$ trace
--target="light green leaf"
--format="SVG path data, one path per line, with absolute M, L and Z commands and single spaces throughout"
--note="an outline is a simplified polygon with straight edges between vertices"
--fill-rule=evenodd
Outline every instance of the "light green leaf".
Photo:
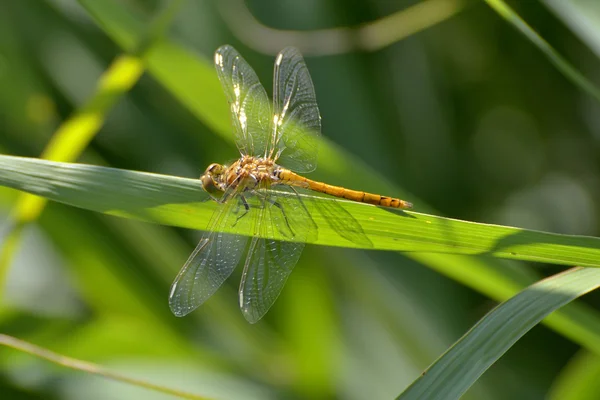
M 311 207 L 312 203 L 339 201 L 361 227 L 375 249 L 388 250 L 489 255 L 506 258 L 541 261 L 568 265 L 575 264 L 594 267 L 600 266 L 600 239 L 591 237 L 561 235 L 502 226 L 474 223 L 413 212 L 397 211 L 360 203 L 309 196 L 307 204 L 320 231 L 316 244 L 347 247 L 368 248 L 364 241 L 351 242 L 338 235 L 336 225 L 319 213 L 321 206 Z M 74 206 L 104 213 L 188 228 L 204 229 L 210 216 L 216 207 L 216 202 L 209 201 L 198 180 L 80 164 L 60 163 L 37 159 L 1 155 L 0 160 L 0 184 Z
M 433 364 L 397 398 L 402 400 L 417 399 L 457 399 L 496 361 L 520 338 L 550 313 L 568 303 L 600 286 L 600 271 L 594 269 L 574 268 L 536 283 L 500 305 L 490 312 Z

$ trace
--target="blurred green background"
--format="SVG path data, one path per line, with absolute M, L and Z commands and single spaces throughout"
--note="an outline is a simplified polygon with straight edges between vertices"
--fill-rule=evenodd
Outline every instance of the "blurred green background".
M 270 94 L 274 54 L 284 45 L 296 45 L 303 51 L 313 79 L 322 116 L 323 135 L 377 172 L 368 172 L 398 188 L 399 193 L 384 193 L 414 200 L 416 211 L 436 209 L 443 216 L 568 234 L 599 235 L 600 103 L 564 77 L 528 39 L 482 1 L 335 0 L 277 1 L 215 1 L 185 0 L 161 40 L 169 40 L 209 65 L 215 48 L 226 43 L 234 45 L 254 68 Z M 38 221 L 26 227 L 9 272 L 0 311 L 0 331 L 69 356 L 91 361 L 131 376 L 217 398 L 390 398 L 397 395 L 497 302 L 403 254 L 308 246 L 275 305 L 259 324 L 248 325 L 239 311 L 236 293 L 240 271 L 206 304 L 186 318 L 175 318 L 168 309 L 168 288 L 202 233 L 110 217 L 58 204 L 49 204 Z M 90 0 L 0 0 L 0 152 L 38 158 L 59 126 L 93 95 L 100 76 L 122 52 L 110 29 L 83 5 Z M 105 123 L 77 162 L 196 178 L 211 163 L 235 159 L 236 148 L 181 102 L 176 90 L 149 71 L 109 110 Z M 474 399 L 597 398 L 593 378 L 577 392 L 572 379 L 580 369 L 599 376 L 600 361 L 551 329 L 539 325 L 515 345 L 466 395 Z M 59 367 L 6 348 L 0 348 L 0 399 L 160 399 L 168 396 Z M 536 31 L 592 81 L 600 82 L 600 7 L 596 0 L 508 2 Z M 166 0 L 97 1 L 114 5 L 114 15 L 126 14 L 147 26 L 170 2 Z M 347 171 L 319 170 L 312 177 L 337 176 L 331 183 L 378 191 L 373 181 L 355 181 Z M 556 266 L 478 259 L 482 263 L 522 272 L 530 267 L 545 276 L 562 270 Z M 401 16 L 382 30 L 389 39 L 345 29 L 391 15 Z M 222 111 L 224 98 L 218 87 L 207 87 L 195 95 Z M 19 194 L 6 188 L 0 189 L 0 213 L 5 221 Z M 173 59 L 168 75 L 183 73 Z M 600 306 L 600 298 L 592 294 L 583 301 Z M 448 257 L 449 264 L 467 260 Z M 568 381 L 572 391 L 562 391 Z

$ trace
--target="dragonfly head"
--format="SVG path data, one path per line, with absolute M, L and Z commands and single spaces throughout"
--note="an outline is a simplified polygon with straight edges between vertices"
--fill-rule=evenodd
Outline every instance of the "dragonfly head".
M 223 165 L 215 163 L 208 166 L 204 173 L 200 178 L 203 188 L 210 194 L 214 194 L 222 191 L 221 186 L 223 175 L 225 169 Z

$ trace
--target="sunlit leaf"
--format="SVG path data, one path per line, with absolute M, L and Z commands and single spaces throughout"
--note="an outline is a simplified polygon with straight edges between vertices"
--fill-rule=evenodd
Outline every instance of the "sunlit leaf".
M 2 155 L 0 159 L 0 184 L 75 206 L 104 213 L 188 228 L 204 229 L 216 205 L 202 189 L 198 180 L 88 165 L 52 162 L 44 160 Z M 404 212 L 348 201 L 340 201 L 352 217 L 356 220 L 372 243 L 373 249 L 388 250 L 488 255 L 506 258 L 541 261 L 568 265 L 575 264 L 594 267 L 600 266 L 600 239 L 591 237 L 561 235 L 502 226 L 474 223 L 413 212 Z M 320 231 L 316 244 L 347 247 L 361 247 L 365 244 L 351 242 L 338 234 L 335 228 L 316 210 L 312 209 L 313 217 Z M 327 198 L 315 198 L 316 202 L 339 201 Z

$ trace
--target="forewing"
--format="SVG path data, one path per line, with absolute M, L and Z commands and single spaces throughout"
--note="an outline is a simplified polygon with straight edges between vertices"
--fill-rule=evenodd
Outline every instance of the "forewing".
M 168 303 L 174 315 L 181 317 L 189 313 L 206 301 L 223 283 L 227 279 L 238 264 L 248 241 L 248 237 L 222 232 L 226 228 L 236 225 L 240 230 L 244 226 L 238 223 L 238 218 L 241 214 L 239 199 L 235 194 L 226 192 L 223 196 L 234 196 L 215 212 L 202 239 L 185 264 L 172 285 Z
M 265 156 L 270 135 L 269 130 L 271 118 L 271 109 L 266 92 L 252 68 L 233 47 L 226 45 L 216 49 L 214 60 L 218 76 L 230 106 L 232 120 L 236 145 L 242 155 Z
M 280 164 L 292 170 L 304 173 L 313 171 L 316 167 L 317 161 L 318 140 L 321 133 L 321 122 L 313 84 L 307 67 L 299 51 L 291 46 L 282 50 L 277 56 L 274 68 L 273 115 L 270 146 L 269 151 Z
M 279 295 L 287 279 L 297 262 L 305 245 L 304 241 L 311 241 L 316 239 L 316 226 L 299 196 L 292 189 L 282 185 L 277 191 L 265 192 L 263 214 L 259 217 L 255 226 L 258 235 L 254 236 L 249 247 L 239 292 L 240 300 L 240 307 L 245 317 L 250 323 L 254 323 L 261 319 L 271 307 Z M 277 236 L 282 235 L 287 241 L 268 239 L 263 238 Z

